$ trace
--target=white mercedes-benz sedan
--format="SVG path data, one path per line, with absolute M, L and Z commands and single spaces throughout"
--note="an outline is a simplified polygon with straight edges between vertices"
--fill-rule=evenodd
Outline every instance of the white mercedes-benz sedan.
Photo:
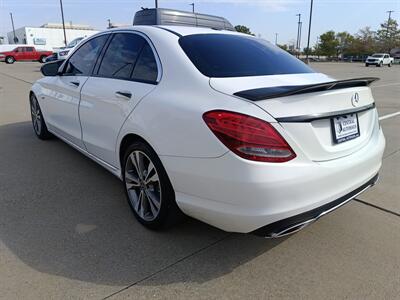
M 74 50 L 64 62 L 56 61 L 44 65 L 41 70 L 45 76 L 34 84 L 29 95 L 34 132 L 41 139 L 57 136 L 113 173 L 123 181 L 128 201 L 136 218 L 147 227 L 155 229 L 166 227 L 185 214 L 227 231 L 257 234 L 266 237 L 278 237 L 295 232 L 357 196 L 376 183 L 381 165 L 385 142 L 371 90 L 368 85 L 377 78 L 337 80 L 315 71 L 286 52 L 259 38 L 231 31 L 185 26 L 156 26 L 144 25 L 109 30 L 90 37 Z

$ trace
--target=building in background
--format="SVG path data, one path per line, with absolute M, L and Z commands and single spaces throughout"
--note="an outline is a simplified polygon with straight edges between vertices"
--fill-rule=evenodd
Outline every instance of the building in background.
M 17 43 L 14 43 L 14 35 L 13 30 L 7 34 L 8 40 L 11 44 L 23 44 L 32 45 L 40 49 L 53 50 L 53 49 L 65 46 L 64 41 L 64 36 L 62 24 L 54 23 L 48 23 L 38 27 L 25 27 L 19 28 L 15 30 L 15 34 L 17 39 Z M 65 24 L 66 31 L 66 35 L 67 43 L 79 37 L 88 37 L 98 32 L 98 31 L 87 25 L 71 24 Z

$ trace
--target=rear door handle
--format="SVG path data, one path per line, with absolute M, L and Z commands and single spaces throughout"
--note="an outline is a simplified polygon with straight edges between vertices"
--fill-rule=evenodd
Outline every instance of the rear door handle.
M 132 97 L 132 93 L 128 91 L 118 91 L 114 94 L 116 94 L 116 97 L 120 98 L 129 99 Z
M 80 84 L 80 82 L 78 81 L 71 81 L 70 84 L 72 86 L 78 87 Z

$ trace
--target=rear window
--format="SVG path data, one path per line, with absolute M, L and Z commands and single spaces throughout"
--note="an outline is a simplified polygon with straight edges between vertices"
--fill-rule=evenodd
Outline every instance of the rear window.
M 208 77 L 231 77 L 254 76 L 285 74 L 312 73 L 314 72 L 311 68 L 285 51 L 275 46 L 264 40 L 251 37 L 223 34 L 196 34 L 182 37 L 178 40 L 181 47 L 192 62 L 201 73 Z

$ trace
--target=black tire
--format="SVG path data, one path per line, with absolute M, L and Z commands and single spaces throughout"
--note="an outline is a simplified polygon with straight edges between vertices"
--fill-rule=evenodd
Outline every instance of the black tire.
M 369 64 L 365 64 L 366 67 L 369 67 Z
M 33 129 L 37 137 L 42 140 L 46 140 L 52 138 L 52 134 L 48 131 L 47 126 L 44 119 L 38 102 L 37 99 L 34 94 L 30 94 L 30 104 L 32 123 Z
M 9 57 L 6 57 L 5 62 L 8 64 L 13 64 L 15 62 L 15 58 L 11 56 L 7 56 Z
M 40 63 L 45 63 L 46 57 L 47 56 L 41 56 L 39 60 Z
M 383 66 L 383 62 L 382 61 L 379 63 L 379 67 L 382 67 Z
M 388 67 L 391 67 L 392 66 L 390 62 L 388 65 Z
M 175 200 L 175 193 L 168 176 L 159 158 L 153 149 L 147 144 L 140 141 L 136 141 L 128 146 L 123 157 L 122 169 L 124 189 L 128 203 L 136 219 L 143 225 L 150 229 L 157 230 L 168 228 L 182 220 L 184 215 L 178 207 Z M 139 173 L 135 174 L 135 168 L 132 162 L 132 157 L 136 157 L 144 154 L 141 161 L 144 170 L 149 169 L 149 163 L 146 168 L 144 160 L 147 159 L 153 164 L 158 181 L 152 189 L 152 196 L 159 195 L 158 208 L 154 206 L 155 202 L 150 199 L 157 199 L 152 197 L 147 196 L 150 189 L 144 179 L 140 179 Z M 146 175 L 142 177 L 154 177 L 149 174 L 154 172 L 142 172 Z M 151 206 L 157 210 L 157 214 L 152 214 Z M 128 188 L 128 184 L 135 187 Z M 147 209 L 146 214 L 142 213 Z M 143 197 L 140 196 L 143 191 Z

